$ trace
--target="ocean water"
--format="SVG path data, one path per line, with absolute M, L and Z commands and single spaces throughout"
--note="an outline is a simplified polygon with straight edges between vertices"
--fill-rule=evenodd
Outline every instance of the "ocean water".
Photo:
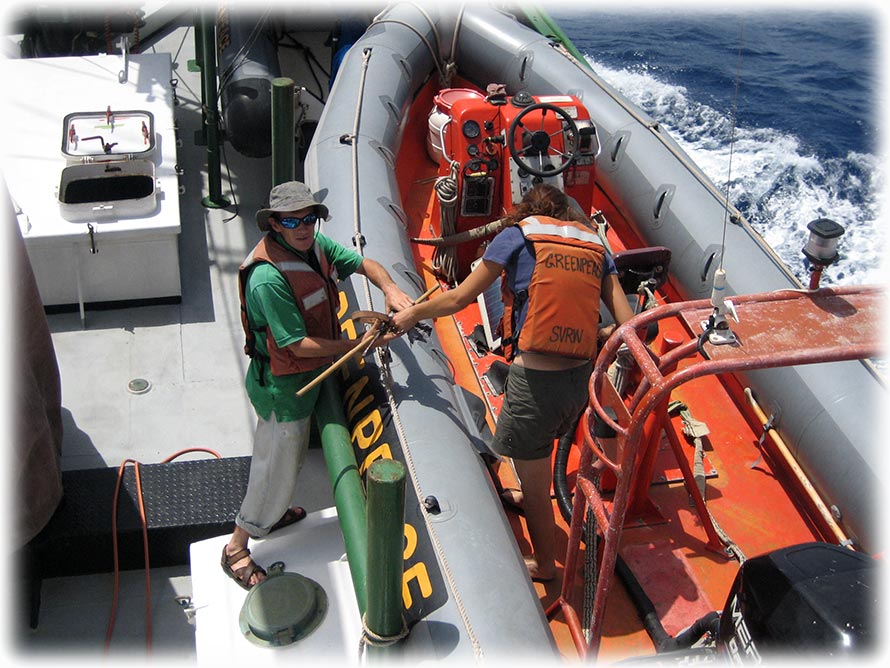
M 881 208 L 886 178 L 879 128 L 885 119 L 881 56 L 881 14 L 866 7 L 842 11 L 740 9 L 715 12 L 694 9 L 598 10 L 573 6 L 548 10 L 599 75 L 663 125 L 737 207 L 805 285 L 809 280 L 801 251 L 808 235 L 807 223 L 825 216 L 845 226 L 838 263 L 824 271 L 822 285 L 883 283 L 887 212 Z

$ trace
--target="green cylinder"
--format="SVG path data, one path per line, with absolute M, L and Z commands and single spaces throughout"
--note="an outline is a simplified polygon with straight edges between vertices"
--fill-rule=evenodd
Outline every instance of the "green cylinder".
M 205 116 L 206 144 L 209 195 L 202 200 L 203 205 L 209 208 L 220 208 L 230 205 L 229 201 L 222 195 L 220 153 L 220 136 L 218 124 L 216 50 L 214 24 L 210 9 L 205 7 L 200 12 L 202 47 L 202 86 Z
M 194 23 L 195 57 L 196 64 L 199 69 L 203 66 L 204 36 L 204 16 L 202 10 L 198 9 L 195 14 Z M 202 97 L 203 95 L 203 88 L 202 90 Z
M 360 613 L 364 615 L 367 605 L 366 592 L 367 566 L 367 524 L 365 494 L 342 409 L 339 390 L 335 377 L 330 377 L 321 384 L 321 395 L 316 406 L 315 415 L 321 439 L 323 451 L 332 487 L 335 504 L 342 533 L 352 580 Z
M 272 80 L 272 171 L 273 187 L 278 184 L 294 180 L 295 168 L 294 117 L 294 81 L 286 77 L 279 77 Z
M 368 544 L 368 572 L 366 625 L 374 635 L 387 638 L 396 636 L 401 632 L 403 615 L 402 591 L 406 470 L 402 463 L 392 459 L 380 459 L 371 464 L 367 472 Z

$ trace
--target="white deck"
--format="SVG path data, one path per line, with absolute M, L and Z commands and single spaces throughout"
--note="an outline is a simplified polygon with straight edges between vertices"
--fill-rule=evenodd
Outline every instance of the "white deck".
M 261 646 L 249 641 L 242 635 L 239 624 L 239 615 L 248 593 L 231 582 L 220 568 L 196 569 L 192 574 L 192 603 L 195 612 L 198 665 L 210 668 L 229 664 L 254 665 L 294 665 L 311 657 L 333 662 L 337 665 L 358 663 L 359 642 L 361 635 L 361 621 L 355 597 L 341 532 L 335 508 L 313 513 L 300 522 L 252 544 L 252 554 L 262 564 L 284 561 L 286 572 L 298 573 L 317 582 L 326 591 L 328 608 L 324 619 L 314 632 L 299 642 L 291 645 L 273 648 Z M 193 544 L 191 550 L 192 563 L 211 564 L 219 562 L 227 537 L 222 536 Z

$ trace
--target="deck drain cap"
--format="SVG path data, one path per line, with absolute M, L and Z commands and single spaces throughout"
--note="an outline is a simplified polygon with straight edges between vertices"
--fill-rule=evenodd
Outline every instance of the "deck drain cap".
M 266 647 L 285 646 L 302 639 L 312 633 L 324 618 L 328 605 L 326 593 L 318 583 L 297 573 L 279 572 L 270 567 L 268 577 L 250 590 L 240 612 L 239 623 L 242 632 L 252 643 Z
M 127 388 L 130 393 L 137 394 L 143 394 L 147 392 L 151 389 L 151 384 L 148 380 L 140 378 L 136 378 L 129 381 Z

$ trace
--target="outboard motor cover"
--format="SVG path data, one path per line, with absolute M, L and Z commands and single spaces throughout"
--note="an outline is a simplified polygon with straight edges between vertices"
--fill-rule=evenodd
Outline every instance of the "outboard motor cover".
M 878 588 L 876 563 L 868 556 L 834 545 L 816 542 L 793 546 L 747 560 L 741 567 L 729 594 L 720 622 L 718 646 L 730 663 L 759 663 L 766 657 L 843 657 L 861 653 L 871 646 Z

